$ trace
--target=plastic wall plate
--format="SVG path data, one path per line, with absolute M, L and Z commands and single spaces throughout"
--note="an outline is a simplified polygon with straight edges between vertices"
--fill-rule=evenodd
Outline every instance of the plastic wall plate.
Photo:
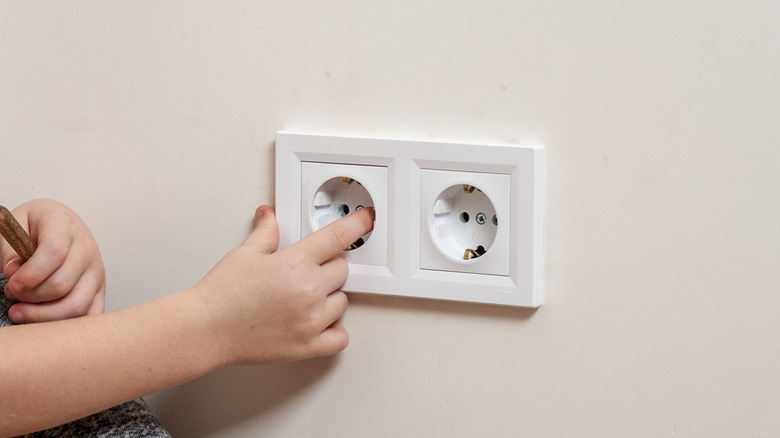
M 377 217 L 372 233 L 353 250 L 343 252 L 351 272 L 342 289 L 346 291 L 530 307 L 542 304 L 542 148 L 538 146 L 472 144 L 278 132 L 276 144 L 276 208 L 280 231 L 280 248 L 292 244 L 339 215 L 365 201 L 365 194 L 358 187 L 337 185 L 338 181 L 359 180 L 373 202 Z

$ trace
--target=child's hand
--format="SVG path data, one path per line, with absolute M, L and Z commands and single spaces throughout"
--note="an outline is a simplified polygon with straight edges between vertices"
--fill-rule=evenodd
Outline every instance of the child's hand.
M 105 296 L 105 274 L 102 259 L 95 240 L 84 222 L 67 206 L 53 200 L 34 200 L 23 204 L 12 211 L 14 216 L 28 231 L 33 240 L 37 242 L 38 248 L 30 259 L 23 264 L 18 256 L 4 239 L 0 241 L 0 259 L 3 263 L 3 274 L 9 280 L 5 293 L 8 298 L 18 302 L 9 309 L 9 318 L 16 323 L 29 323 L 64 319 L 103 312 Z
M 278 240 L 278 227 L 273 210 L 269 207 L 259 207 L 256 213 L 257 222 L 254 230 L 242 245 L 226 255 L 195 287 L 209 310 L 211 324 L 218 343 L 221 364 L 262 363 L 295 360 L 333 354 L 347 347 L 348 334 L 339 321 L 347 307 L 347 295 L 339 289 L 347 279 L 348 265 L 339 255 L 341 251 L 372 229 L 374 217 L 373 209 L 360 210 L 277 252 Z

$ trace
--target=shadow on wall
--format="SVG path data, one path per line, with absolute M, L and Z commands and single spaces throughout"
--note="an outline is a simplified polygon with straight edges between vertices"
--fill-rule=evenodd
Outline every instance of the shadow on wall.
M 153 409 L 172 436 L 200 437 L 211 436 L 223 429 L 264 414 L 267 410 L 273 410 L 293 401 L 299 396 L 305 393 L 306 388 L 323 379 L 336 364 L 339 356 L 334 356 L 291 363 L 262 366 L 236 366 L 218 370 L 196 380 L 148 398 Z

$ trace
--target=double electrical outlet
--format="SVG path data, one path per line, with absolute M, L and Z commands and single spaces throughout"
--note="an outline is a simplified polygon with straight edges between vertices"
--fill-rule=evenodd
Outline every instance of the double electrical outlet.
M 342 289 L 349 291 L 532 307 L 542 303 L 542 148 L 511 145 L 489 145 L 335 136 L 279 132 L 276 141 L 276 207 L 280 230 L 280 246 L 286 246 L 340 218 L 362 208 L 374 207 L 376 215 L 373 231 L 357 240 L 342 253 L 351 271 Z

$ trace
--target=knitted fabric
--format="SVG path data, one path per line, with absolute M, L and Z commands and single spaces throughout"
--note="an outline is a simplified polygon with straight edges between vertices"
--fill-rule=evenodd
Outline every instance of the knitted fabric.
M 152 413 L 147 404 L 141 399 L 137 399 L 67 424 L 22 436 L 26 438 L 110 438 L 119 437 L 134 438 L 138 437 L 147 438 L 170 437 L 170 435 Z M 13 303 L 7 299 L 4 292 L 7 280 L 0 275 L 0 327 L 13 325 L 8 316 L 8 310 Z

